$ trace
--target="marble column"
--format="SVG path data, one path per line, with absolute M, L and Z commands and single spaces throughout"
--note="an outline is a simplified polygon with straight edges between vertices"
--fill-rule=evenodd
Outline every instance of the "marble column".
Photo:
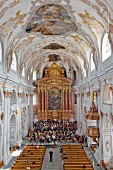
M 3 127 L 3 134 L 4 142 L 3 140 L 4 145 L 3 152 L 3 158 L 6 165 L 10 160 L 12 156 L 11 155 L 9 149 L 10 135 L 10 93 L 9 91 L 5 91 L 4 89 L 4 112 L 3 125 L 4 129 Z
M 7 127 L 10 127 L 10 98 L 11 92 L 9 92 L 7 99 L 7 109 L 8 113 L 7 122 Z M 10 146 L 10 128 L 8 128 L 7 131 L 7 155 L 10 155 L 10 148 L 9 150 Z
M 76 114 L 77 118 L 76 116 L 77 124 L 78 126 L 80 122 L 80 106 L 81 108 L 80 101 L 80 94 L 76 94 L 77 98 L 77 116 Z
M 112 94 L 112 112 L 111 110 L 112 114 L 113 117 L 113 86 L 109 88 L 111 89 L 110 90 Z
M 21 131 L 22 133 L 21 120 L 21 107 L 22 97 L 22 93 L 18 92 L 18 139 L 17 144 L 20 146 L 22 142 L 22 134 Z
M 81 96 L 82 98 L 82 104 L 81 102 L 82 106 L 81 104 L 82 108 L 81 106 L 82 111 L 81 109 L 80 119 L 82 123 L 82 126 L 84 134 L 86 134 L 86 123 L 84 115 L 85 114 L 84 110 L 85 98 L 85 94 L 83 92 Z
M 0 152 L 1 150 L 0 155 L 0 163 L 2 160 L 2 146 L 3 148 L 2 143 L 3 139 L 3 135 L 1 135 L 0 138 Z
M 91 95 L 90 97 L 90 92 L 88 92 L 90 91 L 86 92 L 87 100 L 87 111 L 89 111 L 90 107 L 90 101 Z
M 112 108 L 110 109 L 112 109 L 111 113 L 112 121 L 113 123 L 113 85 L 110 89 L 112 93 Z M 111 138 L 112 144 L 111 143 L 112 147 L 111 146 L 112 149 L 111 153 L 113 156 L 113 132 L 111 132 L 111 136 L 112 134 Z
M 30 94 L 30 111 L 31 117 L 30 115 L 31 119 L 30 121 L 31 123 L 31 129 L 33 129 L 33 94 Z
M 99 130 L 100 134 L 100 136 L 98 140 L 99 140 L 98 143 L 99 141 L 98 155 L 99 155 L 97 160 L 100 165 L 101 160 L 103 160 L 103 156 L 102 158 L 103 152 L 103 147 L 101 147 L 103 142 L 103 138 L 102 131 L 103 131 L 102 126 L 102 119 L 100 113 L 100 107 L 101 103 L 100 100 L 101 102 L 100 97 L 100 90 L 99 88 L 96 92 L 97 96 L 97 100 L 98 104 L 97 103 L 98 106 L 97 111 L 98 109 L 98 114 L 100 118 L 98 121 Z

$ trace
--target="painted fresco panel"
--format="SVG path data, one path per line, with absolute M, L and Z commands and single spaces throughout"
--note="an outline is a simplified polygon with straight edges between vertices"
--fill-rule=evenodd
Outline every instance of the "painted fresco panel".
M 48 110 L 61 110 L 61 90 L 55 87 L 54 87 L 48 91 Z
M 78 29 L 75 23 L 74 23 L 64 7 L 58 5 L 52 4 L 48 4 L 43 6 L 38 9 L 35 16 L 33 17 L 31 22 L 27 25 L 26 32 L 30 33 L 33 32 L 39 32 L 45 35 L 59 35 L 64 34 L 70 31 L 76 32 L 75 31 L 79 30 Z

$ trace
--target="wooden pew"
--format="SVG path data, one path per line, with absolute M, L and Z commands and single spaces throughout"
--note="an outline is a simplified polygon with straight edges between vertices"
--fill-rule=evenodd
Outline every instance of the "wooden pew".
M 63 145 L 62 148 L 62 153 L 63 165 L 63 169 L 66 170 L 80 170 L 84 169 L 89 170 L 93 170 L 93 168 L 84 150 L 83 149 L 82 145 L 78 144 L 79 145 L 74 144 L 76 145 L 72 144 L 74 145 Z M 83 167 L 85 164 L 86 168 Z
M 36 146 L 26 146 L 23 151 L 22 151 L 20 155 L 14 163 L 12 167 L 10 168 L 14 170 L 15 169 L 19 169 L 17 170 L 22 169 L 20 170 L 24 169 L 28 169 L 26 168 L 30 167 L 30 169 L 41 170 L 42 165 L 45 153 L 46 148 L 45 146 L 41 146 L 37 148 Z

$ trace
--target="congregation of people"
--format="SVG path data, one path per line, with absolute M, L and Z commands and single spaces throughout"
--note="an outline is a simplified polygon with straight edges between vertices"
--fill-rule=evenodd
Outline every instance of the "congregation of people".
M 57 144 L 59 142 L 76 142 L 83 143 L 84 141 L 85 136 L 83 135 L 79 135 L 77 132 L 77 123 L 76 121 L 72 122 L 66 121 L 54 121 L 48 120 L 50 121 L 39 121 L 33 124 L 33 130 L 29 130 L 28 133 L 28 138 L 30 143 L 32 142 L 36 142 L 41 144 L 46 143 L 50 143 Z

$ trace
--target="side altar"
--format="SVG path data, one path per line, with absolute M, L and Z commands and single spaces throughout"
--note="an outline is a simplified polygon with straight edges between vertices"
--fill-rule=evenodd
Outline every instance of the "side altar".
M 38 120 L 45 120 L 49 119 L 54 120 L 66 120 L 70 119 L 73 115 L 72 114 L 72 80 L 66 78 L 65 74 L 65 70 L 64 68 L 60 68 L 56 63 L 53 63 L 50 67 L 45 69 L 44 72 L 44 77 L 36 81 L 37 88 L 38 94 L 38 99 L 37 116 Z

